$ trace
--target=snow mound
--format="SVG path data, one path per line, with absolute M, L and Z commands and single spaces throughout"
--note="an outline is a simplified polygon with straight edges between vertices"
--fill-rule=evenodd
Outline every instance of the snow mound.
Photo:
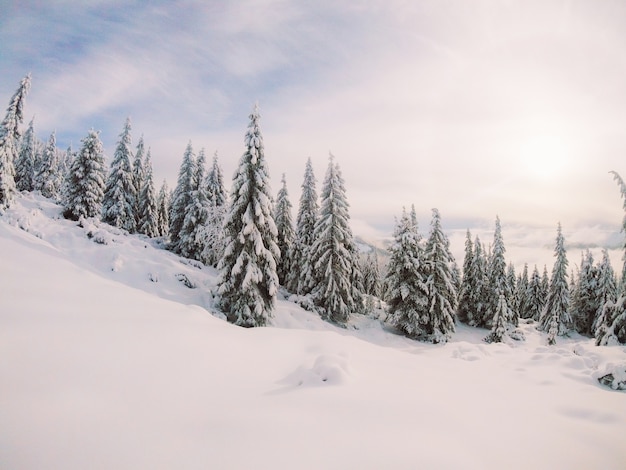
M 312 366 L 307 365 L 298 367 L 299 368 L 278 383 L 296 387 L 307 386 L 336 385 L 345 384 L 350 378 L 352 374 L 347 354 L 322 354 L 315 359 Z

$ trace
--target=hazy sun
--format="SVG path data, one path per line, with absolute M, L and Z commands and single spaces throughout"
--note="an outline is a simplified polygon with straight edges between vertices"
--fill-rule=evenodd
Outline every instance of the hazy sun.
M 568 162 L 568 152 L 567 147 L 561 138 L 549 135 L 539 135 L 532 137 L 523 144 L 521 148 L 521 157 L 524 168 L 532 175 L 536 177 L 548 179 L 556 176 L 561 170 L 565 169 Z

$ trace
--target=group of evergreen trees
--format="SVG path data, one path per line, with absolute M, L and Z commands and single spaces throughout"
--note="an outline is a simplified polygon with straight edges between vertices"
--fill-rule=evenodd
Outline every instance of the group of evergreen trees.
M 0 125 L 0 208 L 9 207 L 17 191 L 36 191 L 63 204 L 64 216 L 73 220 L 94 217 L 131 233 L 140 233 L 150 237 L 163 237 L 171 251 L 219 269 L 219 305 L 230 322 L 247 327 L 266 325 L 272 317 L 279 286 L 292 294 L 292 299 L 331 322 L 345 324 L 353 313 L 373 310 L 375 302 L 386 301 L 389 321 L 408 337 L 443 343 L 454 333 L 456 318 L 467 325 L 491 329 L 485 341 L 500 342 L 509 336 L 520 340 L 519 319 L 534 319 L 553 345 L 557 337 L 573 330 L 595 338 L 598 345 L 626 343 L 625 271 L 619 285 L 605 249 L 600 264 L 596 265 L 590 252 L 584 252 L 579 271 L 568 280 L 568 262 L 560 223 L 557 232 L 554 267 L 550 279 L 546 267 L 541 276 L 536 266 L 529 278 L 528 265 L 518 277 L 512 265 L 507 267 L 499 217 L 489 250 L 467 230 L 462 276 L 458 269 L 441 226 L 439 210 L 433 209 L 429 236 L 424 241 L 419 232 L 415 208 L 402 214 L 396 225 L 386 272 L 382 276 L 375 250 L 364 256 L 359 253 L 350 228 L 349 206 L 341 170 L 331 154 L 319 199 L 311 159 L 307 160 L 295 226 L 284 174 L 275 202 L 272 196 L 257 106 L 252 113 L 245 139 L 245 150 L 233 179 L 229 198 L 225 188 L 223 174 L 216 154 L 207 172 L 204 149 L 196 155 L 190 141 L 184 153 L 176 187 L 171 194 L 165 181 L 157 194 L 154 186 L 150 151 L 141 137 L 133 152 L 130 118 L 126 120 L 115 149 L 111 167 L 107 169 L 98 132 L 90 130 L 77 153 L 57 150 L 55 132 L 44 145 L 35 135 L 33 120 L 22 137 L 19 127 L 23 120 L 24 99 L 30 87 L 30 76 L 25 77 L 11 100 L 5 118 Z M 626 183 L 614 172 L 622 193 L 626 212 Z

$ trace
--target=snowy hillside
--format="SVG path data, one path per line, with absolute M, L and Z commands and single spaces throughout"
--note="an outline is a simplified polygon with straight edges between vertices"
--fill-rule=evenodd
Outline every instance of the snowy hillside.
M 504 344 L 483 344 L 484 331 L 459 325 L 449 344 L 441 345 L 418 343 L 395 334 L 376 319 L 356 316 L 346 329 L 336 328 L 290 302 L 279 300 L 273 327 L 245 329 L 226 323 L 212 306 L 217 272 L 158 248 L 152 240 L 121 232 L 103 224 L 78 224 L 60 217 L 60 208 L 43 198 L 30 194 L 22 196 L 0 219 L 0 459 L 1 469 L 414 469 L 625 469 L 626 393 L 600 386 L 597 377 L 626 367 L 626 347 L 595 347 L 592 340 L 576 336 L 548 347 L 532 323 L 521 324 L 527 341 Z

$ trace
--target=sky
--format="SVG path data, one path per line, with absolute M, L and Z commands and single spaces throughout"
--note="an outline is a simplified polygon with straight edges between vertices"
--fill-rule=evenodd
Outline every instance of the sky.
M 36 133 L 44 141 L 55 130 L 59 147 L 78 146 L 91 127 L 100 131 L 109 162 L 127 116 L 131 117 L 134 143 L 142 134 L 151 151 L 156 179 L 174 184 L 187 142 L 218 157 L 228 179 L 245 149 L 243 141 L 253 105 L 259 102 L 266 154 L 274 193 L 278 192 L 281 174 L 286 174 L 291 202 L 296 210 L 307 157 L 312 159 L 320 191 L 331 151 L 344 175 L 354 233 L 372 241 L 388 238 L 403 207 L 415 204 L 423 234 L 428 234 L 431 208 L 438 207 L 458 260 L 462 263 L 463 241 L 467 227 L 488 244 L 492 239 L 495 216 L 501 217 L 504 240 L 512 263 L 551 264 L 557 223 L 561 221 L 572 265 L 579 262 L 581 248 L 608 246 L 615 249 L 621 244 L 622 200 L 609 171 L 616 170 L 626 177 L 626 53 L 626 3 L 620 0 L 603 2 L 510 0 L 504 1 L 321 0 L 314 2 L 281 0 L 212 1 L 44 1 L 0 0 L 0 104 L 7 103 L 23 75 L 32 73 L 32 86 L 25 108 L 25 127 L 34 115 Z M 615 268 L 621 269 L 619 252 L 612 251 Z

